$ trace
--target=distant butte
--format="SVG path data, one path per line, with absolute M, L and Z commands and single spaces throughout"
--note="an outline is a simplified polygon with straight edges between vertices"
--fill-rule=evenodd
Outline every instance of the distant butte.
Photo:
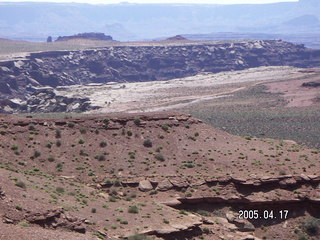
M 113 41 L 113 38 L 110 36 L 103 33 L 100 33 L 92 32 L 90 33 L 80 33 L 75 35 L 69 36 L 59 36 L 56 41 L 64 41 L 76 39 L 85 39 L 96 40 Z
M 184 41 L 188 40 L 188 39 L 180 35 L 175 35 L 177 36 L 167 38 L 166 40 L 169 41 Z

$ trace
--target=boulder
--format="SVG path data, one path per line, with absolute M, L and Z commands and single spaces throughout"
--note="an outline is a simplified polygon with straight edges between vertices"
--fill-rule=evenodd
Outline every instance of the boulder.
M 157 188 L 156 189 L 156 190 L 163 191 L 167 191 L 173 188 L 173 186 L 171 182 L 167 179 L 164 180 L 158 184 Z
M 147 191 L 151 191 L 153 188 L 153 187 L 150 181 L 148 180 L 143 180 L 139 182 L 139 187 L 138 187 L 140 191 L 147 192 Z

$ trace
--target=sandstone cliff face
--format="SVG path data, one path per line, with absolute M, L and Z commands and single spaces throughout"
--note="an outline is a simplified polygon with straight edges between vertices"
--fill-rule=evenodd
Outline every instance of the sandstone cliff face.
M 227 43 L 186 44 L 143 46 L 116 46 L 99 49 L 79 51 L 61 51 L 33 53 L 25 60 L 0 62 L 0 97 L 5 98 L 19 97 L 26 100 L 31 92 L 32 87 L 40 87 L 47 86 L 54 87 L 66 85 L 115 82 L 128 82 L 162 80 L 191 76 L 201 72 L 215 72 L 238 70 L 261 66 L 277 66 L 286 65 L 300 67 L 314 67 L 320 65 L 320 50 L 307 49 L 300 45 L 296 45 L 278 40 L 268 41 L 246 41 Z

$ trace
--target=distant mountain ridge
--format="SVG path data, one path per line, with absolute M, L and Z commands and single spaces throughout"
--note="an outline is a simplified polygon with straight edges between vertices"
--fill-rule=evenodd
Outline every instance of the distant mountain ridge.
M 288 2 L 268 4 L 218 5 L 192 4 L 120 4 L 96 5 L 73 3 L 0 3 L 0 37 L 26 39 L 39 38 L 45 40 L 49 35 L 55 37 L 76 34 L 82 32 L 102 32 L 120 41 L 151 39 L 186 34 L 204 34 L 216 32 L 263 33 L 282 34 L 305 33 L 320 33 L 320 0 L 301 0 L 297 2 Z

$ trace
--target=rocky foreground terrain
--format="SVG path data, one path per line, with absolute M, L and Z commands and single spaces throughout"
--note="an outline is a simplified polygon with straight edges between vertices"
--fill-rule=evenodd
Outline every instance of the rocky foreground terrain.
M 296 45 L 279 40 L 261 41 L 210 42 L 202 43 L 201 42 L 149 43 L 131 46 L 127 44 L 101 48 L 76 51 L 58 51 L 31 53 L 25 57 L 17 58 L 13 60 L 0 62 L 0 104 L 2 112 L 27 112 L 42 111 L 47 112 L 53 109 L 57 111 L 82 111 L 91 109 L 88 99 L 63 99 L 57 100 L 52 93 L 49 101 L 44 101 L 42 91 L 44 86 L 47 93 L 49 87 L 54 88 L 68 85 L 117 82 L 119 83 L 164 80 L 191 76 L 204 72 L 215 73 L 225 71 L 241 70 L 261 66 L 279 66 L 314 67 L 319 66 L 320 51 L 307 49 L 300 45 Z M 27 108 L 31 97 L 34 102 L 42 101 L 43 109 Z M 61 101 L 65 105 L 61 107 L 56 103 Z
M 319 151 L 301 146 L 292 141 L 285 141 L 234 136 L 213 128 L 188 115 L 171 113 L 161 114 L 139 114 L 70 118 L 42 119 L 29 116 L 21 117 L 10 115 L 1 115 L 0 120 L 0 215 L 0 239 L 160 239 L 297 239 L 319 240 L 320 194 Z M 257 210 L 259 214 L 256 219 L 242 219 L 238 217 L 241 210 Z

